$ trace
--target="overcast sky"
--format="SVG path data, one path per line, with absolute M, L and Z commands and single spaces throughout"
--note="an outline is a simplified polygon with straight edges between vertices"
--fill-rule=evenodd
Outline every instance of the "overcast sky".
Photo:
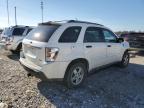
M 43 0 L 44 4 L 44 21 L 55 20 L 65 20 L 74 19 L 90 21 L 100 23 L 108 27 L 109 27 L 115 31 L 124 30 L 133 30 L 140 31 L 138 30 L 144 31 L 144 0 Z M 36 26 L 41 20 L 40 0 L 9 0 L 10 23 L 10 25 L 14 25 L 14 8 L 16 5 L 17 9 L 17 14 L 18 24 L 21 25 L 27 25 Z M 0 0 L 0 27 L 6 27 L 8 26 L 7 17 L 6 4 L 6 0 Z

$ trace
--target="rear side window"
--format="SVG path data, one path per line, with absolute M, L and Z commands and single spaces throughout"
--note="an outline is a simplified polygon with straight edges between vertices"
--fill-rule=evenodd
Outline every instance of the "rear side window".
M 17 36 L 19 36 L 17 35 L 22 36 L 25 30 L 24 28 L 16 28 L 14 29 L 12 34 Z
M 26 39 L 37 41 L 42 42 L 48 42 L 48 41 L 52 35 L 57 29 L 59 26 L 57 25 L 41 25 L 43 26 L 39 26 L 31 31 L 26 37 Z
M 104 42 L 104 39 L 101 29 L 96 27 L 91 27 L 87 28 L 87 29 L 85 33 L 84 40 L 85 43 L 90 42 Z
M 81 27 L 77 26 L 73 26 L 75 27 L 70 27 L 65 30 L 61 36 L 59 40 L 59 42 L 64 43 L 72 43 L 76 42 L 80 33 L 81 29 Z

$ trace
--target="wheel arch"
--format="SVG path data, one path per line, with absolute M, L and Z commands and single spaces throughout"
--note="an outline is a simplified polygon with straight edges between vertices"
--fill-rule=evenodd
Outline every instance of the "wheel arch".
M 19 42 L 16 48 L 16 50 L 20 50 L 22 47 L 22 42 Z
M 130 50 L 128 49 L 126 49 L 123 54 L 123 55 L 128 52 L 128 54 Z
M 70 68 L 70 66 L 76 63 L 79 63 L 80 62 L 85 64 L 86 65 L 87 73 L 89 69 L 89 63 L 87 59 L 83 58 L 79 58 L 72 60 L 68 65 L 66 70 L 65 73 L 64 78 L 67 76 L 68 72 L 68 71 Z

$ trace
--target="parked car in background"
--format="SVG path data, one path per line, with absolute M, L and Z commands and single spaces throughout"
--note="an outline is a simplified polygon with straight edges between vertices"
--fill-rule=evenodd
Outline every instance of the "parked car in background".
M 20 51 L 22 47 L 22 41 L 25 36 L 34 28 L 32 27 L 26 26 L 22 26 L 18 25 L 16 26 L 12 26 L 8 28 L 5 28 L 1 35 L 1 43 L 4 43 L 5 47 L 7 50 L 16 51 Z
M 129 33 L 123 33 L 119 36 L 121 37 L 125 39 L 125 40 L 129 42 L 131 48 L 130 49 L 129 53 L 130 53 L 132 57 L 134 57 L 138 54 L 139 54 L 143 55 L 144 53 L 144 33 L 140 32 L 131 32 Z
M 129 46 L 128 42 L 124 41 L 123 38 L 118 38 L 111 30 L 104 26 L 99 24 L 88 22 L 71 20 L 65 23 L 57 23 L 53 22 L 43 23 L 34 29 L 24 38 L 23 43 L 23 50 L 20 55 L 20 63 L 26 68 L 31 69 L 38 73 L 42 73 L 44 75 L 49 79 L 63 79 L 66 85 L 70 88 L 77 87 L 81 85 L 85 79 L 88 73 L 95 69 L 96 68 L 98 68 L 115 63 L 119 63 L 121 67 L 127 67 L 129 63 L 129 54 L 128 52 Z
M 144 33 L 124 33 L 126 34 L 122 34 L 119 36 L 125 39 L 125 40 L 129 42 L 130 46 L 130 47 L 135 48 L 140 48 L 144 49 Z

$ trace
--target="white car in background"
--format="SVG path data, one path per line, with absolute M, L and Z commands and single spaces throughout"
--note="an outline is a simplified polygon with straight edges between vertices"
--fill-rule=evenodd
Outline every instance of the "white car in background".
M 124 41 L 122 38 L 118 38 L 111 30 L 104 26 L 99 24 L 87 22 L 71 20 L 65 23 L 60 23 L 50 22 L 41 24 L 30 32 L 23 41 L 23 52 L 21 52 L 20 59 L 20 63 L 25 67 L 29 69 L 33 70 L 38 73 L 42 73 L 49 79 L 63 79 L 67 86 L 70 88 L 76 87 L 82 84 L 86 77 L 88 73 L 97 68 L 101 67 L 115 63 L 119 63 L 121 67 L 127 67 L 129 63 L 129 54 L 128 52 L 129 46 L 128 42 Z
M 1 35 L 1 43 L 3 43 L 3 44 L 7 50 L 16 51 L 17 51 L 19 52 L 22 48 L 22 41 L 25 36 L 33 29 L 33 27 L 25 26 L 20 26 L 16 25 L 18 26 L 12 26 L 8 28 L 5 28 Z

